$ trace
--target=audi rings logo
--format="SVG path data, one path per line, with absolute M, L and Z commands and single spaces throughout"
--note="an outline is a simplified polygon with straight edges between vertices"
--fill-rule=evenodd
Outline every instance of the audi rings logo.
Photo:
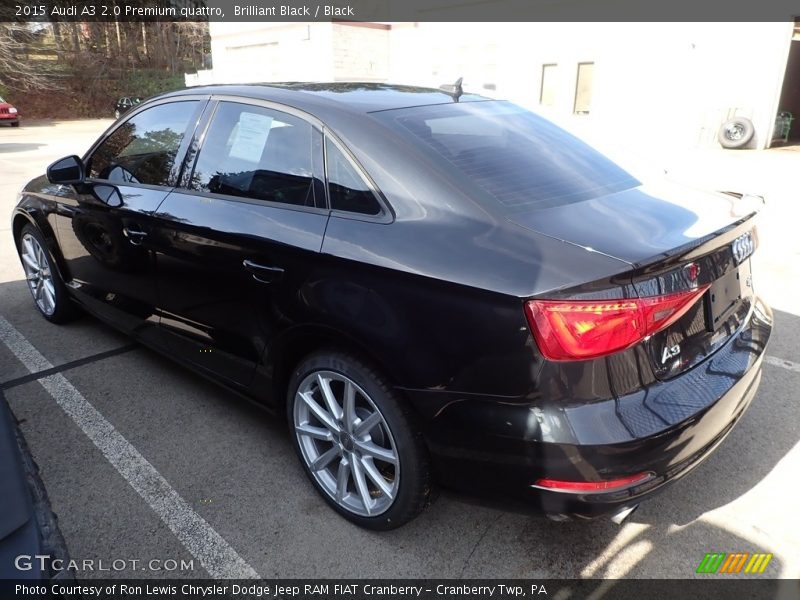
M 733 256 L 737 265 L 741 263 L 753 253 L 754 249 L 754 241 L 751 232 L 747 232 L 735 240 L 732 245 Z

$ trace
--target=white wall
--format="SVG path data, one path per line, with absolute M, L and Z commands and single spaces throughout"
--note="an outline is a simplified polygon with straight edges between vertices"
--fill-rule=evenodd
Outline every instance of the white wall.
M 210 27 L 213 68 L 210 73 L 202 73 L 196 78 L 188 78 L 187 83 L 196 85 L 212 81 L 216 83 L 234 83 L 296 81 L 387 81 L 389 73 L 389 29 L 345 25 L 334 23 L 271 23 L 211 22 Z
M 386 82 L 389 77 L 389 45 L 390 31 L 381 27 L 375 28 L 340 24 L 334 23 L 331 32 L 334 81 L 356 81 Z
M 511 100 L 540 111 L 606 149 L 631 150 L 644 143 L 671 150 L 701 145 L 715 146 L 718 127 L 731 114 L 752 118 L 756 131 L 755 147 L 764 147 L 769 140 L 790 43 L 792 22 L 778 23 L 396 23 L 390 31 L 328 23 L 277 24 L 261 23 L 211 23 L 213 77 L 214 82 L 368 80 L 393 82 L 437 87 L 463 76 L 466 90 Z M 595 62 L 591 112 L 587 115 L 572 115 L 578 62 Z M 542 64 L 546 63 L 559 64 L 557 103 L 552 110 L 538 107 Z
M 792 24 L 784 23 L 486 23 L 476 24 L 422 23 L 393 27 L 391 45 L 391 80 L 437 86 L 463 76 L 467 90 L 487 95 L 506 98 L 544 113 L 588 137 L 628 146 L 642 139 L 672 147 L 716 144 L 717 129 L 730 112 L 753 119 L 759 148 L 768 140 L 787 58 Z M 592 109 L 589 115 L 572 115 L 578 62 L 595 62 Z M 542 64 L 556 62 L 559 66 L 558 100 L 553 110 L 538 108 Z M 486 89 L 485 84 L 494 84 L 497 90 Z
M 330 51 L 331 45 L 332 27 L 330 23 L 292 23 L 286 24 L 231 22 L 211 22 L 210 28 L 214 81 L 218 83 L 281 81 L 330 81 L 334 75 L 334 66 Z

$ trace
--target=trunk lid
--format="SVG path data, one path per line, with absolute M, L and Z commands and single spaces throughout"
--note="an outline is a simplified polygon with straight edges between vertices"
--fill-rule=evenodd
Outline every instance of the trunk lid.
M 626 262 L 631 265 L 629 280 L 639 297 L 666 295 L 700 287 L 708 289 L 677 322 L 643 341 L 657 379 L 669 379 L 689 369 L 711 355 L 741 327 L 753 305 L 754 299 L 750 257 L 757 243 L 753 217 L 756 213 L 732 196 L 702 192 L 665 184 L 660 186 L 641 187 L 573 204 L 515 214 L 508 217 L 512 222 L 540 233 Z
M 685 247 L 700 244 L 709 237 L 747 216 L 739 214 L 740 204 L 734 196 L 704 192 L 665 183 L 638 187 L 600 197 L 550 208 L 531 210 L 509 215 L 509 220 L 528 229 L 601 253 L 638 266 L 665 258 Z
M 677 322 L 649 337 L 644 343 L 657 378 L 664 380 L 671 378 L 691 368 L 712 354 L 739 330 L 746 320 L 754 304 L 755 298 L 751 269 L 751 256 L 757 244 L 756 234 L 750 219 L 723 230 L 705 244 L 695 247 L 676 257 L 676 261 L 662 263 L 663 269 L 644 268 L 633 274 L 632 282 L 639 296 L 650 296 L 671 293 L 695 287 L 707 287 L 706 292 Z

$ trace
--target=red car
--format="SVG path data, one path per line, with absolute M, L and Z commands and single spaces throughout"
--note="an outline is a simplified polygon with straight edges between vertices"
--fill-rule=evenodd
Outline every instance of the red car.
M 18 127 L 20 122 L 19 119 L 19 112 L 15 107 L 8 103 L 0 96 L 0 124 L 8 123 L 14 127 Z

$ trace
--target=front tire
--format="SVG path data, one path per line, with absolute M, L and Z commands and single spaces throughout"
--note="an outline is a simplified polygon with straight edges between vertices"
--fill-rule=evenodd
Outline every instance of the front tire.
M 77 311 L 70 298 L 58 271 L 47 249 L 47 245 L 42 235 L 37 228 L 30 224 L 26 224 L 21 230 L 18 246 L 18 251 L 26 277 L 27 284 L 37 308 L 44 318 L 54 323 L 63 323 L 73 319 Z
M 341 515 L 359 526 L 374 530 L 387 530 L 401 526 L 416 517 L 429 503 L 432 484 L 428 456 L 420 434 L 414 426 L 410 415 L 386 380 L 374 369 L 352 356 L 337 352 L 319 352 L 308 357 L 294 370 L 289 386 L 287 413 L 295 449 L 309 478 L 328 504 Z

